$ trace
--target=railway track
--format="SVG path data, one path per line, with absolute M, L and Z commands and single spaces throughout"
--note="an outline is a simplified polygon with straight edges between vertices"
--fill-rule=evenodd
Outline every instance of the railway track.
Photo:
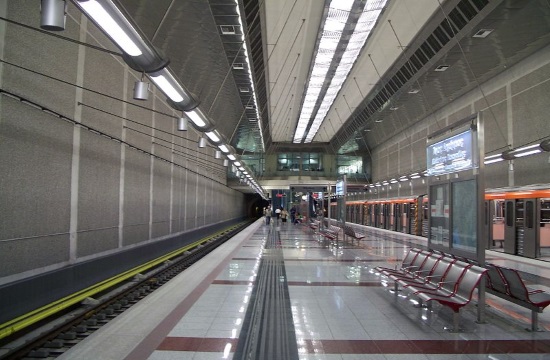
M 46 317 L 17 331 L 4 327 L 3 332 L 14 331 L 0 341 L 0 359 L 4 360 L 21 359 L 54 359 L 62 355 L 71 348 L 145 297 L 198 261 L 247 226 L 250 222 L 244 222 L 204 239 L 198 241 L 180 252 L 175 252 L 173 257 L 168 256 L 161 258 L 158 265 L 150 267 L 146 272 L 140 272 L 128 279 L 120 282 L 110 281 L 117 284 L 103 290 L 104 284 L 98 284 L 98 290 L 93 298 L 88 297 L 77 304 L 64 308 L 59 305 L 59 311 L 54 311 L 49 307 L 42 311 L 54 314 Z M 39 313 L 33 313 L 32 318 L 39 318 Z M 19 328 L 15 322 L 12 329 Z M 24 317 L 19 322 L 26 321 Z

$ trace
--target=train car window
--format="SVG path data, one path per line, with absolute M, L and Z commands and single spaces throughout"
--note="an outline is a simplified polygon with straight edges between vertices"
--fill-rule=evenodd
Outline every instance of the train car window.
M 534 203 L 531 201 L 527 201 L 529 202 L 526 202 L 525 211 L 525 215 L 524 213 L 526 227 L 532 229 L 534 225 Z
M 506 210 L 505 214 L 506 220 L 506 226 L 510 227 L 514 226 L 514 219 L 513 202 L 510 201 L 506 203 Z

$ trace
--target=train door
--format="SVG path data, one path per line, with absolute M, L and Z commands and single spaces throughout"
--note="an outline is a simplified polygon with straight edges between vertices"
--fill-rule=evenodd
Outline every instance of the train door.
M 388 208 L 388 229 L 393 231 L 395 226 L 395 210 L 394 205 L 393 203 L 389 203 L 387 204 Z
M 523 246 L 523 255 L 530 258 L 535 258 L 539 256 L 539 251 L 540 247 L 539 240 L 540 208 L 540 203 L 538 199 L 524 199 L 524 207 Z
M 505 200 L 505 218 L 504 241 L 504 249 L 505 253 L 514 254 L 516 253 L 516 200 Z
M 429 225 L 428 221 L 429 211 L 429 203 L 427 198 L 422 198 L 421 201 L 422 201 L 422 205 L 421 210 L 422 208 L 421 214 L 422 218 L 421 223 L 422 236 L 427 238 L 428 236 L 428 229 Z
M 490 249 L 494 246 L 493 242 L 492 229 L 492 221 L 493 217 L 492 215 L 493 211 L 491 211 L 492 204 L 493 202 L 487 199 L 484 203 L 484 236 L 487 240 L 486 249 Z
M 541 199 L 540 202 L 541 203 L 540 208 L 540 227 L 539 238 L 540 250 L 539 252 L 540 256 L 550 256 L 550 199 Z
M 378 215 L 378 227 L 384 229 L 385 229 L 386 224 L 384 220 L 385 220 L 385 215 L 384 213 L 386 209 L 386 204 L 380 204 L 379 209 L 378 209 L 380 213 Z
M 410 219 L 409 217 L 410 213 L 410 209 L 409 211 L 410 204 L 408 203 L 403 203 L 402 205 L 402 209 L 401 222 L 402 230 L 400 230 L 404 233 L 410 234 Z
M 401 223 L 401 203 L 395 203 L 394 205 L 393 203 L 394 213 L 394 226 L 393 230 L 396 231 L 401 232 L 402 228 Z
M 391 204 L 387 204 L 387 203 L 381 206 L 384 210 L 384 229 L 389 229 L 391 228 L 390 223 L 390 210 Z

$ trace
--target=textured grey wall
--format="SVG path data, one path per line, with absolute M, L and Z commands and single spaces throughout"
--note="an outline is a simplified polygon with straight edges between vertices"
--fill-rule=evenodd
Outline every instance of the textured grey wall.
M 0 284 L 11 282 L 34 274 L 105 255 L 115 253 L 145 242 L 158 241 L 167 236 L 242 217 L 244 213 L 244 195 L 227 187 L 225 171 L 221 160 L 214 159 L 214 149 L 210 144 L 205 150 L 197 147 L 197 131 L 178 132 L 175 128 L 175 119 L 179 114 L 170 108 L 161 94 L 153 89 L 147 102 L 132 100 L 133 82 L 141 76 L 127 67 L 120 57 L 6 22 L 0 29 L 3 57 L 0 79 L 2 89 L 99 131 L 93 132 L 4 94 L 0 98 Z M 70 4 L 66 30 L 59 35 L 111 50 L 118 51 L 106 37 L 89 22 Z M 35 0 L 3 0 L 7 10 L 2 16 L 35 28 L 39 28 L 40 2 Z M 132 148 L 112 138 L 128 142 Z
M 507 150 L 508 143 L 513 148 L 539 142 L 550 135 L 550 123 L 548 119 L 550 108 L 548 97 L 550 90 L 550 47 L 547 47 L 492 79 L 481 85 L 483 93 L 478 89 L 473 90 L 431 114 L 411 128 L 382 145 L 372 150 L 373 156 L 373 181 L 387 180 L 400 175 L 406 175 L 426 168 L 426 141 L 428 134 L 479 111 L 483 112 L 485 127 L 485 144 L 486 156 Z M 491 188 L 550 183 L 550 160 L 548 152 L 514 160 L 514 171 L 509 171 L 508 162 L 497 163 L 486 166 L 486 187 Z M 393 197 L 424 193 L 426 186 L 422 179 L 377 188 L 376 198 Z

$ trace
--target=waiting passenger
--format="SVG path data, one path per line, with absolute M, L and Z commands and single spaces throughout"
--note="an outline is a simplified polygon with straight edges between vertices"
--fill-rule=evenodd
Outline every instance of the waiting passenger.
M 269 225 L 270 223 L 271 218 L 272 214 L 271 207 L 269 206 L 265 208 L 264 212 L 266 225 Z
M 286 223 L 287 221 L 288 216 L 289 214 L 287 210 L 283 208 L 281 211 L 280 216 L 283 223 Z

